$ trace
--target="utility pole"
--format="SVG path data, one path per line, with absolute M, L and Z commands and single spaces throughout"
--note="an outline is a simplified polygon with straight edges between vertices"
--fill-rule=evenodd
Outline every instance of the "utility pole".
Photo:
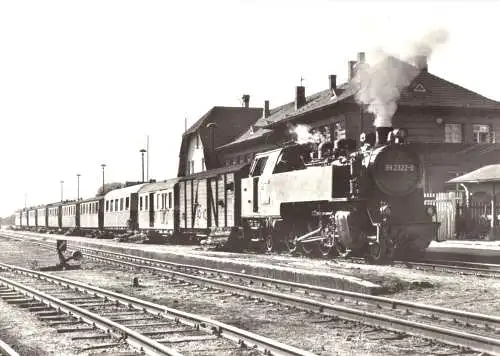
M 105 177 L 104 174 L 104 170 L 106 166 L 106 164 L 101 164 L 102 170 L 102 194 L 103 196 L 105 192 L 104 191 L 105 178 L 103 177 Z
M 141 149 L 140 151 L 142 159 L 142 182 L 144 182 L 144 154 L 146 151 L 145 149 Z
M 149 158 L 150 154 L 149 141 L 149 135 L 147 135 L 147 145 L 146 149 L 147 153 L 147 164 L 146 179 L 149 183 Z
M 79 201 L 79 194 L 80 178 L 81 174 L 77 174 L 77 201 Z

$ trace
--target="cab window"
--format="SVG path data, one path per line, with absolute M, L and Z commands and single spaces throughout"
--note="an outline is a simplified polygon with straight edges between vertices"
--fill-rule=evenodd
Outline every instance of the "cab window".
M 264 170 L 268 158 L 267 156 L 265 157 L 261 157 L 257 159 L 254 165 L 250 174 L 250 176 L 256 177 L 257 176 L 261 176 Z
M 273 174 L 288 172 L 289 171 L 305 169 L 305 164 L 300 151 L 292 147 L 293 148 L 286 149 L 281 152 L 279 156 L 275 167 L 273 171 Z

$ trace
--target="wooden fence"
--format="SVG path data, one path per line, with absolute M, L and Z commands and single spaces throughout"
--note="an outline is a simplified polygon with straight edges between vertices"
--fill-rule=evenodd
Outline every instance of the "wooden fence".
M 424 193 L 424 203 L 427 205 L 432 205 L 436 207 L 437 219 L 441 224 L 438 231 L 437 238 L 438 241 L 442 241 L 450 239 L 454 239 L 457 233 L 456 226 L 457 228 L 457 210 L 461 203 L 459 202 L 463 200 L 461 194 L 457 192 L 444 192 L 440 193 Z
M 454 192 L 432 193 L 424 193 L 424 201 L 426 205 L 432 205 L 436 207 L 437 215 L 437 220 L 441 223 L 437 236 L 438 241 L 442 241 L 452 239 L 483 239 L 490 229 L 491 215 L 491 203 L 488 201 L 473 201 L 466 202 L 464 191 L 452 191 Z M 500 205 L 496 205 L 495 212 L 497 215 L 496 225 L 500 225 Z

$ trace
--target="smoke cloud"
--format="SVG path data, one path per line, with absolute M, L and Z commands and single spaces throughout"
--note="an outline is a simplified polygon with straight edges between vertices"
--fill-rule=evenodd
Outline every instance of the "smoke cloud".
M 293 126 L 289 126 L 290 133 L 296 137 L 295 140 L 298 144 L 302 144 L 313 143 L 318 144 L 327 140 L 327 138 L 320 131 L 316 129 L 312 129 L 309 125 L 301 124 Z
M 419 40 L 411 44 L 410 49 L 410 54 L 405 58 L 401 58 L 404 62 L 398 60 L 391 56 L 383 50 L 379 50 L 375 53 L 379 60 L 375 63 L 371 65 L 366 63 L 357 65 L 356 72 L 353 82 L 357 89 L 356 98 L 358 102 L 367 106 L 367 111 L 374 114 L 375 118 L 374 123 L 374 127 L 392 127 L 392 118 L 397 108 L 397 102 L 402 92 L 422 70 L 425 62 L 424 58 L 430 58 L 435 48 L 447 42 L 448 38 L 448 32 L 443 29 L 437 29 L 427 33 Z

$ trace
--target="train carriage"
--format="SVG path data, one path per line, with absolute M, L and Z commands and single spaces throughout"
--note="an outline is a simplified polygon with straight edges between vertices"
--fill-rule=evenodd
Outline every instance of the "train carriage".
M 166 235 L 173 235 L 178 227 L 179 214 L 176 208 L 176 202 L 178 202 L 178 179 L 175 178 L 161 182 L 150 183 L 141 188 L 138 194 L 139 199 L 138 210 L 138 219 L 139 229 L 143 231 L 154 231 Z
M 21 213 L 21 226 L 24 228 L 28 228 L 29 226 L 29 220 L 28 222 L 29 217 L 28 213 L 28 209 L 23 209 Z
M 61 213 L 61 209 L 62 203 L 55 203 L 47 206 L 47 228 L 52 231 L 61 229 L 61 217 L 62 219 Z
M 42 206 L 37 208 L 37 227 L 40 229 L 46 229 L 47 227 L 47 208 L 46 206 Z
M 22 227 L 22 210 L 17 210 L 15 213 L 14 224 L 17 229 L 21 229 Z
M 180 232 L 200 240 L 209 237 L 209 242 L 225 241 L 235 229 L 239 226 L 241 213 L 240 206 L 240 179 L 248 173 L 248 164 L 242 164 L 198 173 L 179 179 L 179 220 Z
M 28 226 L 30 230 L 36 230 L 37 226 L 37 209 L 35 208 L 29 208 L 28 211 Z
M 138 191 L 146 184 L 142 183 L 111 191 L 104 196 L 104 228 L 111 231 L 117 231 L 130 229 L 131 230 L 138 230 Z
M 103 213 L 104 215 L 104 197 L 102 196 L 79 201 L 77 210 L 79 214 L 79 226 L 80 230 L 85 231 L 94 231 L 103 229 L 104 218 Z
M 61 228 L 65 230 L 76 229 L 80 226 L 79 225 L 77 210 L 77 205 L 76 201 L 70 201 L 68 202 L 64 202 L 61 207 Z

